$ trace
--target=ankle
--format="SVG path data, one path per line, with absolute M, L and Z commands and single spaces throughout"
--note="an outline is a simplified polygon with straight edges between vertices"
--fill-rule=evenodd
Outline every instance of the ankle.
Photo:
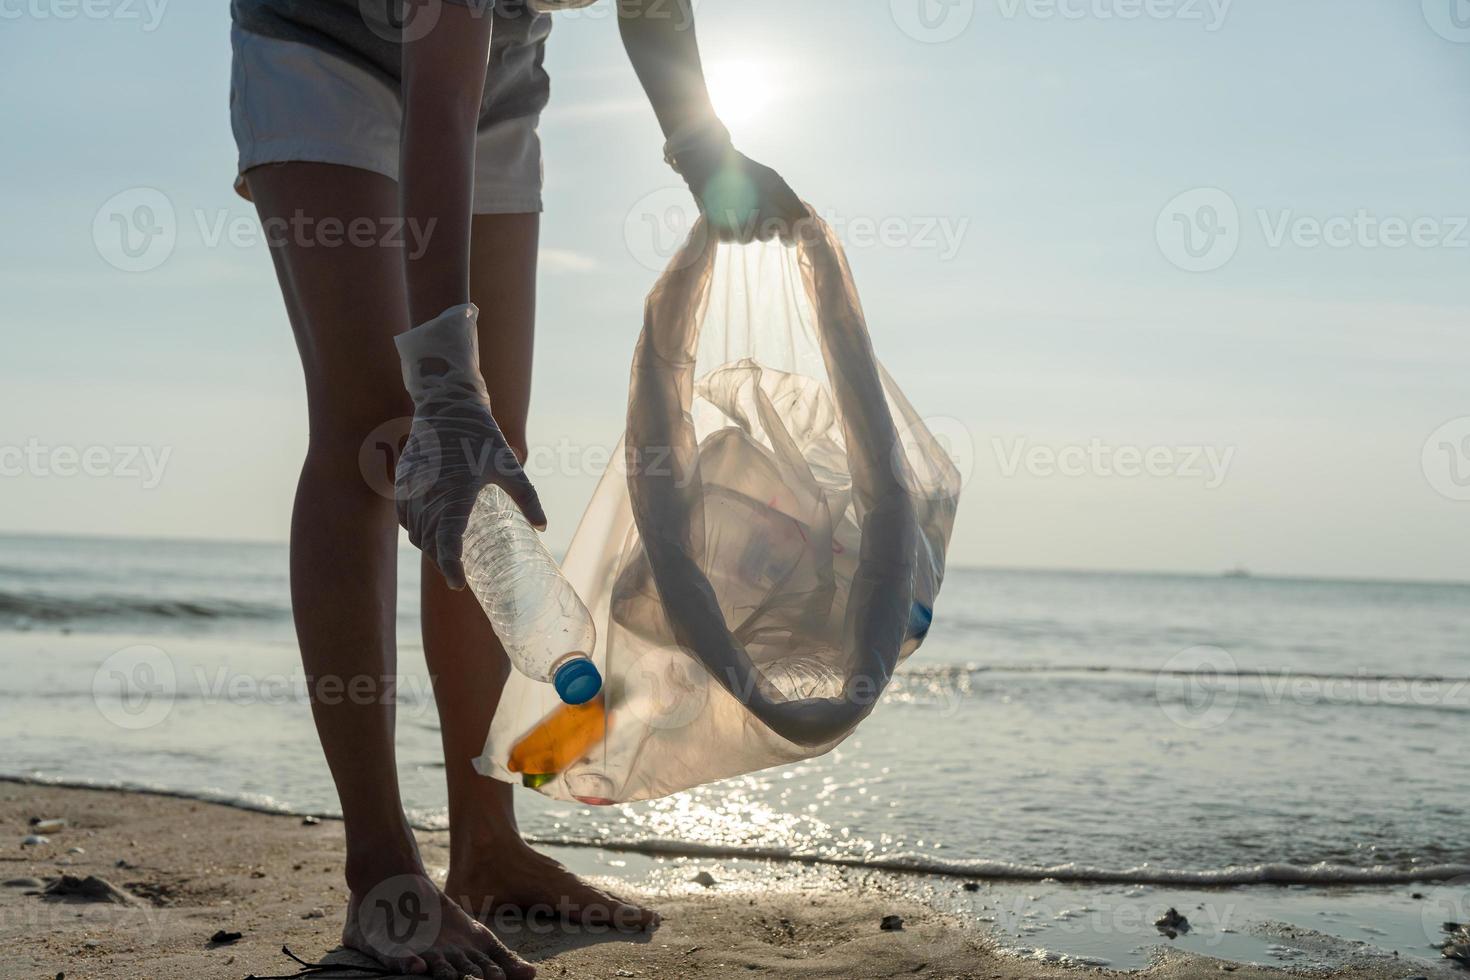
M 451 799 L 449 808 L 451 867 L 471 867 L 476 862 L 501 860 L 526 846 L 519 832 L 512 800 L 508 792 L 497 792 L 501 786 L 509 791 L 509 785 L 500 784 L 490 789 L 482 789 L 475 800 Z
M 348 887 L 355 894 L 364 894 L 388 879 L 400 876 L 427 876 L 415 842 L 410 836 L 406 839 L 398 838 L 369 845 L 355 846 L 350 843 L 345 864 L 345 876 Z
M 484 832 L 474 838 L 464 835 L 451 841 L 446 883 L 461 885 L 492 882 L 514 876 L 535 862 L 540 855 L 512 828 Z

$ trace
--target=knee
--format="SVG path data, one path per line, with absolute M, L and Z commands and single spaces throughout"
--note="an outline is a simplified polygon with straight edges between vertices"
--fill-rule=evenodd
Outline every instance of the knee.
M 371 482 L 391 481 L 393 468 L 409 431 L 412 415 L 412 405 L 405 393 L 400 400 L 394 392 L 373 403 L 331 406 L 313 405 L 310 414 L 308 462 L 320 471 L 337 474 L 345 479 L 367 479 Z

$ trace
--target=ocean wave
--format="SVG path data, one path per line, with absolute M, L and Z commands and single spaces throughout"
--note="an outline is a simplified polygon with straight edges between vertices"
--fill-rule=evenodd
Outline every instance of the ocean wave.
M 779 848 L 707 845 L 671 840 L 621 840 L 614 838 L 591 841 L 568 837 L 527 837 L 532 843 L 548 846 L 593 847 L 642 853 L 653 856 L 767 860 L 971 879 L 1212 887 L 1260 884 L 1277 885 L 1382 885 L 1444 880 L 1470 876 L 1470 864 L 1445 864 L 1405 868 L 1385 866 L 1356 867 L 1323 863 L 1306 866 L 1284 863 L 1268 863 L 1212 869 L 1180 869 L 1145 866 L 1122 869 L 1111 869 L 1080 864 L 1036 865 L 985 859 L 962 859 L 939 861 L 927 856 L 906 854 L 871 856 L 813 854 Z
M 1160 703 L 1180 701 L 1202 692 L 1246 704 L 1315 706 L 1334 708 L 1381 708 L 1465 713 L 1470 710 L 1470 678 L 1433 674 L 1387 673 L 1367 670 L 1355 673 L 1283 669 L 1188 670 L 1156 669 L 1133 665 L 1085 664 L 938 664 L 906 665 L 895 673 L 886 695 L 891 702 L 952 708 L 957 698 L 1012 693 L 1012 687 L 1034 677 L 1034 683 L 1083 684 L 1116 698 Z M 1001 679 L 1016 678 L 1009 687 Z
M 0 591 L 0 616 L 7 616 L 15 623 L 71 624 L 89 621 L 148 620 L 187 621 L 248 620 L 275 620 L 288 616 L 288 610 L 282 606 L 223 598 L 193 599 L 166 599 L 124 594 L 98 594 L 71 596 L 32 592 L 26 593 Z
M 1470 877 L 1470 863 L 1443 863 L 1410 867 L 1341 865 L 1324 862 L 1310 865 L 1274 862 L 1209 869 L 1166 868 L 1147 864 L 1129 868 L 1107 868 L 1072 862 L 1053 865 L 1028 864 L 989 859 L 936 860 L 932 856 L 907 853 L 873 856 L 816 853 L 778 847 L 713 845 L 666 839 L 581 838 L 572 836 L 527 834 L 525 839 L 534 845 L 605 849 L 661 857 L 678 857 L 770 861 L 966 879 L 1213 888 L 1251 885 L 1362 886 L 1442 881 Z M 339 813 L 298 810 L 269 796 L 234 795 L 215 790 L 185 791 L 145 784 L 70 779 L 27 774 L 0 774 L 0 780 L 15 783 L 141 793 L 213 803 L 261 813 L 340 819 Z M 413 822 L 417 830 L 445 831 L 443 820 Z
M 990 674 L 1102 674 L 1118 676 L 1154 677 L 1196 677 L 1204 675 L 1205 671 L 1148 668 L 1134 665 L 1045 663 L 949 664 L 917 664 L 907 663 L 898 675 L 918 679 L 928 678 L 939 679 Z M 1296 679 L 1334 681 L 1360 681 L 1386 683 L 1470 684 L 1470 677 L 1446 675 L 1368 672 L 1329 672 L 1282 669 L 1263 669 L 1211 670 L 1208 676 L 1244 679 Z

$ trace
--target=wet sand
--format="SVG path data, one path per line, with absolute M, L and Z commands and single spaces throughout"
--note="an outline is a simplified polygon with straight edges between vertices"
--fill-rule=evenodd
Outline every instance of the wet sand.
M 225 978 L 293 973 L 296 967 L 279 952 L 283 944 L 311 962 L 335 954 L 347 899 L 341 878 L 342 826 L 332 819 L 309 825 L 299 817 L 268 814 L 166 796 L 0 782 L 0 825 L 8 834 L 0 854 L 0 977 Z M 846 980 L 883 977 L 1024 978 L 1110 975 L 1112 971 L 1023 960 L 995 949 L 981 931 L 915 901 L 881 874 L 839 879 L 772 864 L 768 881 L 731 888 L 693 884 L 689 865 L 607 885 L 661 910 L 664 925 L 645 936 L 559 928 L 507 933 L 504 939 L 550 978 L 682 978 L 758 976 Z M 1280 971 L 1173 953 L 1141 975 L 1164 978 L 1288 976 Z M 103 877 L 125 895 L 49 897 L 44 890 L 63 875 Z M 420 833 L 425 864 L 441 873 L 447 859 L 447 833 Z M 21 845 L 32 817 L 62 818 L 68 825 L 40 845 Z M 1333 969 L 1333 977 L 1388 978 L 1414 972 L 1367 964 Z M 884 930 L 879 925 L 886 914 L 902 916 L 902 929 Z M 555 855 L 581 872 L 577 855 L 564 848 Z M 242 934 L 233 942 L 213 943 L 210 938 L 220 931 Z

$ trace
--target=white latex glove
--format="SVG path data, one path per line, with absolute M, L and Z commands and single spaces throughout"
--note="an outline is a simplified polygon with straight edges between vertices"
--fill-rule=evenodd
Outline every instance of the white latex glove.
M 466 584 L 461 562 L 463 533 L 479 492 L 488 484 L 498 485 L 515 501 L 532 525 L 543 530 L 547 523 L 536 493 L 492 416 L 488 394 L 479 367 L 477 325 L 478 310 L 472 303 L 456 307 L 396 338 L 406 387 L 416 407 L 405 448 L 397 464 L 395 496 L 399 521 L 409 532 L 410 540 L 435 562 L 452 588 L 461 590 Z

